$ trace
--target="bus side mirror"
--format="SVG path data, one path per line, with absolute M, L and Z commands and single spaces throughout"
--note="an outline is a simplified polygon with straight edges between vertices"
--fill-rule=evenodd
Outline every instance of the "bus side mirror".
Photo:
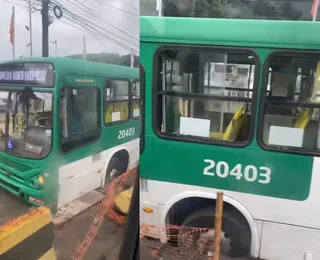
M 75 96 L 80 95 L 82 92 L 80 87 L 73 87 L 72 90 L 72 95 Z

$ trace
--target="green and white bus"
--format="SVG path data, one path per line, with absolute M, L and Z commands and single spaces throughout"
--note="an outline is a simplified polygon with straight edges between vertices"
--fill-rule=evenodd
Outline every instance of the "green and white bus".
M 223 251 L 230 255 L 248 255 L 270 260 L 320 260 L 320 146 L 320 34 L 320 23 L 306 22 L 249 20 L 140 17 L 141 81 L 146 87 L 146 115 L 144 128 L 145 146 L 140 159 L 141 197 L 140 224 L 150 225 L 144 235 L 159 238 L 163 242 L 168 241 L 168 233 L 163 230 L 166 225 L 190 226 L 202 228 L 214 228 L 213 217 L 216 194 L 221 190 L 224 194 L 223 239 Z M 183 236 L 179 236 L 177 244 L 183 246 Z
M 0 186 L 4 189 L 33 205 L 48 205 L 55 209 L 67 204 L 85 194 L 101 187 L 127 170 L 137 166 L 139 158 L 140 116 L 140 94 L 139 69 L 65 58 L 33 58 L 9 61 L 0 64 Z

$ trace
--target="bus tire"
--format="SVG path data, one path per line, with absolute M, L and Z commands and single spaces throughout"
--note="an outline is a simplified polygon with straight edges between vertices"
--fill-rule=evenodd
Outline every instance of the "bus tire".
M 120 159 L 115 156 L 113 157 L 112 157 L 107 168 L 105 179 L 105 185 L 109 184 L 111 182 L 117 178 L 122 174 L 124 173 L 123 169 L 123 165 L 121 163 Z
M 209 250 L 212 254 L 213 250 L 214 218 L 215 207 L 211 207 L 198 210 L 187 217 L 183 222 L 178 234 L 178 243 L 179 249 L 183 251 L 190 250 L 194 251 L 195 249 L 201 254 L 209 255 Z M 228 211 L 224 211 L 223 214 L 221 240 L 221 247 L 220 251 L 221 253 L 230 257 L 240 257 L 249 255 L 250 247 L 250 242 L 251 236 L 245 225 L 238 221 L 236 217 Z M 190 227 L 202 229 L 200 230 L 195 230 L 191 231 Z M 190 248 L 191 245 L 194 248 Z

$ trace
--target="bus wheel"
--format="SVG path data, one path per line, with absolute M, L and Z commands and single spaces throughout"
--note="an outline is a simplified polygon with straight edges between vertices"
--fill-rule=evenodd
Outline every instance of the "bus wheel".
M 179 230 L 178 240 L 178 244 L 180 251 L 187 252 L 191 252 L 196 251 L 200 254 L 211 256 L 214 250 L 213 246 L 214 226 L 214 216 L 215 208 L 207 208 L 196 211 L 186 218 L 182 224 L 182 226 Z M 220 250 L 221 254 L 231 257 L 239 257 L 247 255 L 249 252 L 245 229 L 246 228 L 227 211 L 223 213 L 221 240 L 221 245 Z
M 120 176 L 123 172 L 123 167 L 121 164 L 120 160 L 116 157 L 112 157 L 112 158 L 109 163 L 106 173 L 105 181 L 105 185 L 106 185 L 114 180 Z

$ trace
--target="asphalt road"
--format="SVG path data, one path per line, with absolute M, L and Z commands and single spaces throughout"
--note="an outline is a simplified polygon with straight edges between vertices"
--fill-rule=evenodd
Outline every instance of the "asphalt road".
M 99 203 L 72 219 L 64 225 L 55 229 L 55 240 L 54 242 L 57 255 L 57 260 L 71 260 L 74 253 L 81 241 L 85 238 L 94 217 L 98 211 L 101 203 Z M 104 253 L 111 256 L 107 260 L 118 260 L 117 253 L 118 245 L 121 245 L 123 237 L 123 228 L 116 225 L 112 222 L 106 219 L 105 219 L 100 227 L 96 237 L 82 259 L 85 260 L 100 260 L 100 256 Z M 30 210 L 30 206 L 26 205 L 23 201 L 7 193 L 0 188 L 0 225 L 4 224 L 10 220 L 22 215 L 23 215 Z
M 56 228 L 55 233 L 55 246 L 57 254 L 57 260 L 68 260 L 72 259 L 73 254 L 81 242 L 85 237 L 89 229 L 93 219 L 99 209 L 100 205 L 99 203 L 88 210 L 84 212 L 72 219 L 67 223 L 63 226 Z M 105 219 L 100 227 L 96 237 L 93 241 L 87 252 L 82 259 L 85 260 L 100 260 L 100 256 L 104 253 L 108 254 L 109 252 L 113 250 L 112 254 L 115 254 L 114 250 L 117 245 L 121 244 L 124 237 L 123 228 L 116 225 L 112 222 L 106 219 Z M 114 257 L 115 258 L 110 260 L 118 260 L 118 258 Z
M 57 254 L 57 260 L 71 260 L 76 249 L 86 236 L 94 217 L 98 211 L 101 203 L 99 203 L 72 219 L 64 225 L 55 229 L 55 247 Z M 86 253 L 81 260 L 100 260 L 104 259 L 109 260 L 117 260 L 119 259 L 117 255 L 124 237 L 124 231 L 122 227 L 119 227 L 112 222 L 106 219 L 105 219 L 100 227 L 96 237 Z M 24 214 L 30 209 L 30 207 L 18 199 L 0 189 L 0 225 L 5 223 L 9 220 Z M 142 241 L 140 249 L 140 260 L 172 260 L 177 259 L 178 252 L 176 248 L 165 248 L 162 252 L 162 257 L 154 253 L 154 249 L 162 245 L 158 242 L 154 241 Z M 221 256 L 220 260 L 249 260 L 249 258 L 232 258 Z M 191 259 L 196 260 L 208 259 L 208 257 L 200 257 L 197 259 Z M 188 255 L 184 255 L 181 259 L 188 260 Z M 104 253 L 108 258 L 99 258 Z
M 23 215 L 30 210 L 30 206 L 26 205 L 21 199 L 15 197 L 6 192 L 2 189 L 0 187 L 0 225 L 4 224 L 10 220 L 22 215 Z

